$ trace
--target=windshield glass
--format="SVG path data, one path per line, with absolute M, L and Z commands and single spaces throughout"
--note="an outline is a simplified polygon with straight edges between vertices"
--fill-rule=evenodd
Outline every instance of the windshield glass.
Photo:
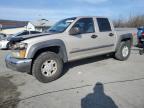
M 74 17 L 75 18 L 70 18 L 62 20 L 57 23 L 48 30 L 49 32 L 53 32 L 60 33 L 65 31 L 69 26 L 76 18 Z

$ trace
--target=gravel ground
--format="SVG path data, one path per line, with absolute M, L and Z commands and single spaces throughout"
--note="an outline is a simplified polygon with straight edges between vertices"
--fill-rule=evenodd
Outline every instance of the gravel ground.
M 137 48 L 133 48 L 132 53 L 130 57 L 127 61 L 122 62 L 114 59 L 108 56 L 103 56 L 95 57 L 74 62 L 65 65 L 65 74 L 59 79 L 53 82 L 47 84 L 43 84 L 37 81 L 33 76 L 9 70 L 5 66 L 4 59 L 5 55 L 9 53 L 9 51 L 0 51 L 0 57 L 1 55 L 0 64 L 0 108 L 59 108 L 116 108 L 144 108 L 144 92 L 143 94 L 144 88 L 144 56 L 139 56 Z

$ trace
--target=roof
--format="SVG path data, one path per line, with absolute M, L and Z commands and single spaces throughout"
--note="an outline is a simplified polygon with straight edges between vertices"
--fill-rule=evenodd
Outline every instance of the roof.
M 107 18 L 109 17 L 101 16 L 78 16 L 75 18 Z
M 45 19 L 42 19 L 38 20 L 29 22 L 36 27 L 48 27 L 53 25 L 54 24 L 50 21 Z
M 2 29 L 7 29 L 14 28 L 18 28 L 26 26 L 28 22 L 26 21 L 21 21 L 7 20 L 0 20 L 0 25 L 2 25 Z

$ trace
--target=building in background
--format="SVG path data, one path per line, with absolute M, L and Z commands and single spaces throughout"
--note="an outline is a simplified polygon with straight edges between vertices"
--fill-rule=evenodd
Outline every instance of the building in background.
M 20 32 L 27 29 L 26 28 L 26 27 L 28 23 L 27 21 L 19 21 L 5 20 L 0 20 L 0 32 L 8 35 L 13 34 Z
M 30 31 L 36 31 L 43 32 L 48 30 L 53 24 L 51 21 L 44 19 L 39 19 L 41 20 L 31 21 L 27 22 L 29 21 L 19 21 L 5 20 L 0 20 L 0 33 L 3 33 L 9 35 L 17 33 L 25 30 Z
M 43 32 L 49 29 L 53 24 L 51 21 L 44 19 L 39 19 L 41 20 L 32 21 L 28 22 L 27 29 L 27 30 L 32 31 L 38 31 Z

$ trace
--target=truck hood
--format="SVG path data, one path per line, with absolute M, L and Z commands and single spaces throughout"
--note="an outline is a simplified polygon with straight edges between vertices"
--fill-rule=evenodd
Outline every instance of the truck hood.
M 22 41 L 33 38 L 44 36 L 56 34 L 57 33 L 48 32 L 46 33 L 42 33 L 36 34 L 26 35 L 14 37 L 9 38 L 8 41 L 13 42 L 18 42 Z

